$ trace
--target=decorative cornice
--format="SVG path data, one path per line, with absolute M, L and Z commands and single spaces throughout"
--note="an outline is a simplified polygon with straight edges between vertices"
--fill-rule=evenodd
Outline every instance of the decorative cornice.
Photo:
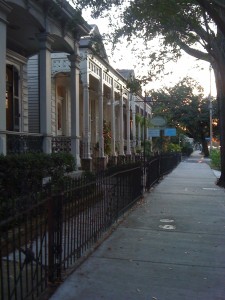
M 7 48 L 7 52 L 6 55 L 7 59 L 12 60 L 10 61 L 18 62 L 18 61 L 24 64 L 27 63 L 27 58 L 15 52 L 8 49 Z

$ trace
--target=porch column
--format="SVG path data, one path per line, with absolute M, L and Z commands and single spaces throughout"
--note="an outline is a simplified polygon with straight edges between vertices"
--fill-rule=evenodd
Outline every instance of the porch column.
M 115 128 L 115 100 L 114 83 L 114 79 L 112 79 L 112 83 L 111 96 L 111 152 L 112 156 L 116 156 L 115 145 L 115 139 L 116 135 Z
M 0 49 L 0 154 L 2 154 L 6 155 L 6 39 L 7 33 L 6 29 L 7 23 L 7 14 L 10 13 L 11 9 L 7 4 L 0 0 L 0 34 L 1 38 Z
M 98 125 L 99 129 L 99 157 L 103 158 L 104 156 L 104 143 L 103 126 L 103 121 L 104 123 L 103 116 L 104 118 L 103 113 L 103 69 L 100 69 L 100 79 L 98 93 L 98 103 L 99 117 L 99 121 Z
M 71 63 L 71 80 L 70 84 L 71 92 L 71 154 L 72 154 L 76 161 L 76 166 L 77 168 L 81 167 L 80 152 L 80 133 L 79 122 L 80 118 L 79 99 L 79 74 L 80 70 L 79 68 L 80 58 L 77 52 L 75 54 L 68 56 L 69 59 Z M 78 46 L 77 49 L 79 49 Z
M 147 124 L 148 126 L 149 115 L 146 111 L 146 124 L 147 122 L 146 126 L 146 130 L 145 134 L 146 140 L 149 140 L 148 133 L 148 128 Z
M 90 113 L 89 104 L 89 79 L 88 64 L 86 70 L 87 70 L 83 75 L 82 79 L 83 83 L 83 154 L 82 159 L 89 160 L 91 159 L 90 146 L 90 130 L 89 117 Z
M 133 124 L 132 122 L 133 137 L 133 145 L 132 145 L 135 153 L 136 143 L 136 108 L 134 103 L 133 105 L 132 114 L 132 118 Z
M 123 110 L 123 94 L 121 89 L 121 91 L 119 104 L 120 112 L 119 116 L 120 120 L 120 140 L 119 151 L 119 155 L 124 156 L 124 128 L 123 123 L 124 125 Z
M 127 153 L 126 153 L 127 155 L 131 155 L 130 139 L 130 99 L 132 96 L 130 93 L 128 96 L 126 108 L 127 120 Z
M 138 145 L 140 148 L 141 144 L 141 125 L 139 121 L 138 123 L 137 129 L 138 131 Z M 140 106 L 139 109 L 138 107 L 139 115 L 141 115 L 140 112 Z
M 44 138 L 43 143 L 43 153 L 51 153 L 52 151 L 51 138 L 52 140 L 51 120 L 52 122 L 51 113 L 51 44 L 53 43 L 53 39 L 51 37 L 48 33 L 43 33 L 38 36 L 40 44 L 39 59 L 39 66 L 40 86 L 39 90 L 40 96 L 40 131 L 43 135 Z

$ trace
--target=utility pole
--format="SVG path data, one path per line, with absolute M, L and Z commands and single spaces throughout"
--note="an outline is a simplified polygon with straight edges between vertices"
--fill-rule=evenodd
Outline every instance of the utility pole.
M 146 107 L 147 97 L 147 93 L 145 90 L 144 106 L 144 137 L 143 154 L 144 166 L 143 170 L 144 172 L 143 177 L 144 181 L 143 185 L 143 189 L 145 189 L 146 183 Z

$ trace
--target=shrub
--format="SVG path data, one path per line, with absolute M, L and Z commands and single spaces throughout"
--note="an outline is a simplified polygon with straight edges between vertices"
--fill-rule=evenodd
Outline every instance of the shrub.
M 190 156 L 193 151 L 193 149 L 191 145 L 189 144 L 187 144 L 183 146 L 181 150 L 182 151 L 182 155 Z
M 51 177 L 51 181 L 55 182 L 64 176 L 65 173 L 73 171 L 75 168 L 75 163 L 74 159 L 72 155 L 68 153 L 55 153 L 51 154 L 37 153 L 30 153 L 28 154 L 0 156 L 0 199 L 6 199 L 18 197 L 22 195 L 28 194 L 31 192 L 36 192 L 41 190 L 42 186 L 42 182 L 43 178 L 47 177 Z
M 178 144 L 170 143 L 167 145 L 167 152 L 181 152 L 181 148 Z
M 151 145 L 151 141 L 147 140 L 146 141 L 141 143 L 143 148 L 144 148 L 145 145 L 145 155 L 149 155 L 148 156 L 152 154 Z
M 221 163 L 220 150 L 218 149 L 213 149 L 210 153 L 211 162 L 211 166 L 216 169 L 221 170 Z

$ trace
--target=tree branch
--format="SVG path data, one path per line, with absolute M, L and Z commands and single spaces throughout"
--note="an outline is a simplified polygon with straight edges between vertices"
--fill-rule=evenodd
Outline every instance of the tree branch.
M 210 55 L 207 53 L 205 53 L 199 50 L 191 48 L 191 47 L 181 41 L 177 41 L 178 44 L 180 48 L 186 52 L 188 54 L 198 59 L 203 60 L 209 62 L 210 62 Z
M 211 1 L 215 3 L 215 5 L 216 5 L 220 8 L 225 9 L 225 4 L 224 4 L 217 0 L 216 0 Z
M 204 0 L 196 0 L 196 1 L 209 15 L 218 27 L 219 29 L 225 37 L 225 23 L 218 13 L 219 12 L 215 9 L 213 7 L 208 1 Z

